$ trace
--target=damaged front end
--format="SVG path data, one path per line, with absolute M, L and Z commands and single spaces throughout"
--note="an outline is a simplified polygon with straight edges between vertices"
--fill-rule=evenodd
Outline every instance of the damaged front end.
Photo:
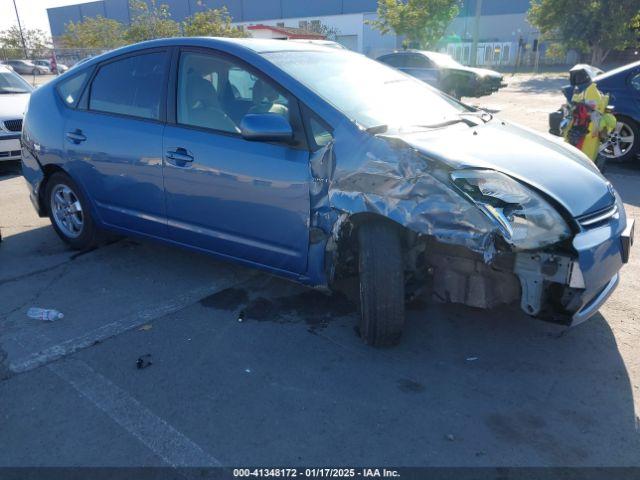
M 620 239 L 627 225 L 620 199 L 615 200 L 615 212 L 588 226 L 566 214 L 547 197 L 507 175 L 491 169 L 459 168 L 428 156 L 397 138 L 371 135 L 356 151 L 347 151 L 339 142 L 330 144 L 316 152 L 311 164 L 313 174 L 310 260 L 322 251 L 323 265 L 316 265 L 330 286 L 342 278 L 357 275 L 357 245 L 355 233 L 362 222 L 383 218 L 396 224 L 402 235 L 405 248 L 405 278 L 409 297 L 427 291 L 440 300 L 484 309 L 517 302 L 526 314 L 569 325 L 580 323 L 594 314 L 615 288 L 623 261 Z M 340 162 L 334 160 L 339 152 Z

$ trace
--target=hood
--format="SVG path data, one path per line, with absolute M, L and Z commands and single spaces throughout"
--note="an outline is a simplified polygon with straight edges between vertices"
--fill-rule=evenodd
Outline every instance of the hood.
M 0 121 L 23 118 L 25 112 L 27 107 L 30 96 L 30 94 L 0 94 Z
M 470 127 L 463 123 L 441 129 L 395 136 L 429 157 L 442 162 L 453 168 L 483 168 L 497 170 L 533 187 L 550 197 L 565 208 L 575 218 L 607 207 L 615 201 L 608 182 L 599 172 L 593 163 L 577 149 L 550 136 L 542 135 L 524 127 L 495 120 L 475 127 Z
M 451 69 L 468 72 L 470 72 L 482 77 L 502 78 L 502 74 L 499 72 L 487 69 L 471 67 L 463 66 L 459 66 L 461 67 L 451 68 Z

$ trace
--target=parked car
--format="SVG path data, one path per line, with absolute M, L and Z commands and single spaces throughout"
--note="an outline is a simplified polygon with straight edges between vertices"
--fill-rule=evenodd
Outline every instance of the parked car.
M 379 61 L 411 75 L 435 87 L 456 98 L 467 97 L 479 97 L 492 94 L 507 85 L 503 83 L 503 77 L 501 73 L 487 69 L 467 67 L 454 60 L 451 56 L 441 53 L 417 50 L 404 50 L 384 55 L 378 58 Z
M 616 191 L 584 155 L 559 140 L 537 134 L 467 106 L 416 79 L 351 51 L 277 40 L 193 38 L 157 40 L 130 46 L 93 58 L 33 92 L 23 128 L 23 169 L 37 213 L 49 216 L 58 235 L 74 249 L 87 249 L 96 243 L 102 230 L 159 240 L 259 268 L 319 288 L 335 288 L 341 278 L 358 278 L 361 309 L 360 334 L 367 343 L 381 345 L 397 342 L 403 328 L 405 299 L 430 287 L 440 299 L 485 308 L 518 302 L 526 314 L 576 325 L 593 315 L 616 287 L 621 266 L 627 261 L 634 228 Z
M 53 68 L 51 60 L 45 59 L 40 59 L 33 62 L 35 65 L 42 66 L 48 68 L 50 73 L 54 73 L 55 74 L 59 73 L 61 74 L 66 72 L 70 68 L 65 65 L 60 63 L 56 63 L 56 67 Z
M 633 161 L 640 162 L 639 156 L 640 152 L 640 61 L 606 72 L 587 65 L 583 66 L 586 75 L 588 74 L 601 92 L 610 96 L 609 105 L 613 105 L 613 112 L 617 120 L 617 125 L 607 141 L 602 146 L 600 153 L 610 160 L 622 162 Z M 550 134 L 560 135 L 559 124 L 562 118 L 562 111 L 552 113 L 549 118 Z
M 46 66 L 37 65 L 32 62 L 28 60 L 7 60 L 4 64 L 11 66 L 15 72 L 24 75 L 45 75 L 51 73 L 50 69 Z
M 11 160 L 19 160 L 21 156 L 21 148 L 20 139 L 24 113 L 28 104 L 29 96 L 33 89 L 29 84 L 18 75 L 4 65 L 0 65 L 0 162 Z

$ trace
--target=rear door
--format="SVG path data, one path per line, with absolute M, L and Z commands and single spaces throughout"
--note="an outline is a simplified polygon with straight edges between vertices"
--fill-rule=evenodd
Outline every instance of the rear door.
M 176 108 L 164 132 L 164 173 L 169 236 L 174 241 L 279 270 L 300 274 L 306 270 L 309 235 L 310 186 L 309 153 L 302 135 L 297 101 L 277 86 L 271 80 L 236 58 L 210 50 L 183 49 L 175 63 L 170 92 L 175 92 L 175 98 L 168 103 Z M 296 143 L 273 143 L 245 140 L 240 136 L 239 122 L 246 113 L 266 113 L 286 116 L 296 132 Z
M 102 221 L 109 225 L 157 237 L 166 237 L 166 218 L 162 172 L 162 136 L 164 127 L 166 82 L 168 77 L 169 55 L 166 49 L 153 49 L 115 58 L 99 66 L 77 109 L 69 111 L 64 130 L 68 167 L 85 188 L 92 200 Z

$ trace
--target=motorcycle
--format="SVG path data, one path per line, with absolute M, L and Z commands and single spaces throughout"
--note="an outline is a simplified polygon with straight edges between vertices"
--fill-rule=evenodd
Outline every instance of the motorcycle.
M 599 91 L 594 79 L 601 71 L 588 65 L 579 64 L 570 69 L 570 85 L 562 89 L 567 101 L 559 110 L 550 114 L 550 133 L 563 137 L 565 141 L 585 153 L 596 165 L 600 171 L 605 171 L 606 157 L 600 153 L 606 146 L 606 141 L 616 126 L 617 121 L 613 113 L 613 106 L 609 105 L 609 96 Z

